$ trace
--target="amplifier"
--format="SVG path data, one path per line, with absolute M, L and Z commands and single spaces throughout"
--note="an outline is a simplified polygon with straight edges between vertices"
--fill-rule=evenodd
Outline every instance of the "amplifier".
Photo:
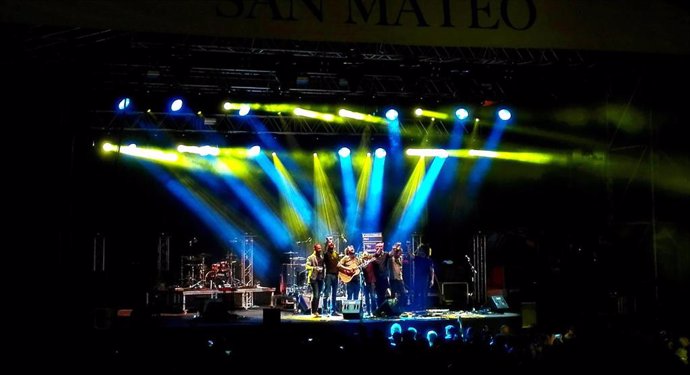
M 342 311 L 344 319 L 361 319 L 362 317 L 361 300 L 344 300 L 342 303 Z
M 468 307 L 468 303 L 469 289 L 468 283 L 464 282 L 442 282 L 441 287 L 442 301 L 444 305 L 448 305 L 458 307 L 463 309 Z

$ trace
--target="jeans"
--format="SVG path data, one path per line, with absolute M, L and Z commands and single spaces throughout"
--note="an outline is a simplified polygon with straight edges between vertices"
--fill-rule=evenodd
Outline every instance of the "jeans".
M 338 278 L 337 274 L 333 274 L 327 273 L 325 277 L 324 304 L 323 302 L 324 314 L 326 309 L 328 309 L 329 293 L 331 298 L 331 306 L 329 312 L 331 313 L 335 313 L 337 309 L 337 296 L 338 282 Z
M 319 302 L 324 285 L 324 279 L 318 279 L 316 280 L 310 280 L 310 284 L 312 291 L 311 310 L 312 314 L 318 313 Z

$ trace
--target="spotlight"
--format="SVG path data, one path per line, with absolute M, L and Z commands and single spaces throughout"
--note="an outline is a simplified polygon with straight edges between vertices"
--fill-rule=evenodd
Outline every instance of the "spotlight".
M 170 106 L 170 110 L 174 112 L 180 111 L 179 110 L 182 108 L 183 104 L 183 100 L 178 98 L 173 100 Z
M 507 109 L 503 108 L 498 111 L 498 115 L 501 120 L 506 121 L 511 119 L 512 115 L 510 111 Z
M 123 111 L 129 107 L 131 103 L 130 98 L 122 98 L 117 104 L 117 109 L 121 111 Z
M 349 148 L 345 147 L 343 147 L 339 149 L 338 153 L 341 157 L 345 158 L 349 156 L 351 152 Z
M 241 104 L 239 110 L 238 114 L 241 116 L 246 116 L 250 111 L 250 106 L 247 104 Z
M 460 108 L 456 110 L 455 114 L 457 119 L 462 120 L 464 120 L 468 118 L 469 117 L 469 113 L 467 109 L 463 108 Z
M 248 149 L 247 154 L 248 157 L 252 158 L 258 156 L 261 150 L 260 146 L 256 145 Z
M 449 156 L 448 152 L 443 149 L 407 149 L 405 153 L 409 156 L 433 157 L 446 158 Z
M 118 148 L 117 146 L 107 142 L 105 143 L 104 143 L 102 147 L 104 151 L 109 152 L 113 152 L 118 150 Z
M 399 114 L 397 110 L 393 109 L 390 109 L 386 111 L 385 116 L 389 121 L 394 121 L 398 119 Z
M 386 151 L 382 148 L 377 148 L 375 151 L 375 156 L 378 158 L 382 158 L 386 156 Z

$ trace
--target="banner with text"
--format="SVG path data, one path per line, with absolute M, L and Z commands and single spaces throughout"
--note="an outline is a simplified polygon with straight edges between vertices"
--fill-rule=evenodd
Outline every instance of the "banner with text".
M 690 21 L 688 7 L 680 1 L 664 0 L 580 0 L 576 1 L 542 0 L 292 0 L 157 1 L 145 0 L 135 2 L 119 0 L 85 1 L 72 0 L 2 0 L 0 4 L 1 22 L 77 26 L 92 28 L 247 38 L 271 38 L 296 40 L 460 47 L 546 48 L 609 51 L 654 52 L 677 54 L 690 54 Z

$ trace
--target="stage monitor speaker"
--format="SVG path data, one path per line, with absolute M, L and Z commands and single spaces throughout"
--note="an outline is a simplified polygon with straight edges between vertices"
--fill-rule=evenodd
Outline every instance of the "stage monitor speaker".
M 311 299 L 310 297 L 308 301 L 304 294 L 300 294 L 297 299 L 296 304 L 297 302 L 297 307 L 300 313 L 303 314 L 310 314 L 311 312 L 311 306 L 310 308 Z
M 398 302 L 396 298 L 387 299 L 378 307 L 374 313 L 375 316 L 380 317 L 391 317 L 400 316 L 401 312 L 398 306 Z
M 507 303 L 503 296 L 497 295 L 495 295 L 490 297 L 491 308 L 492 310 L 501 312 L 503 311 L 507 311 L 509 308 Z
M 361 300 L 346 300 L 342 302 L 342 310 L 344 319 L 361 319 L 362 317 Z

